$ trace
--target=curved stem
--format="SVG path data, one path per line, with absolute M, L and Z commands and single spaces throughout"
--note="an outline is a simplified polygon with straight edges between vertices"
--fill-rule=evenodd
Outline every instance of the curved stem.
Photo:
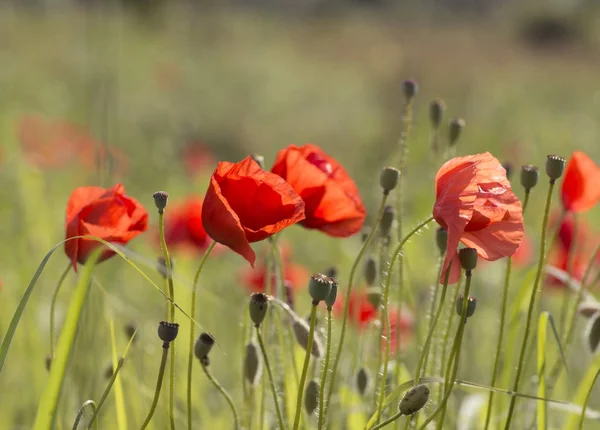
M 256 332 L 258 341 L 261 349 L 268 375 L 276 411 L 278 419 L 279 425 L 280 430 L 285 430 L 284 422 L 277 396 L 277 391 L 275 386 L 271 368 L 266 349 L 260 332 L 260 328 L 256 326 Z
M 120 370 L 123 365 L 124 360 L 122 356 L 118 361 L 117 366 L 112 375 L 97 405 L 94 409 L 94 411 L 87 428 L 90 429 L 94 424 L 94 428 L 97 428 L 97 418 L 99 413 L 107 398 L 118 375 Z
M 579 425 L 579 430 L 583 430 L 583 426 L 584 420 L 586 413 L 587 406 L 596 381 L 598 377 L 600 374 L 600 368 L 599 368 L 594 377 L 594 379 L 591 384 L 586 396 L 582 409 Z
M 327 376 L 330 358 L 331 348 L 332 324 L 332 308 L 328 306 L 327 311 L 328 312 L 327 319 L 327 333 L 326 352 L 324 364 L 322 372 L 321 379 L 319 394 L 319 409 L 318 426 L 318 430 L 322 429 L 326 418 L 324 412 L 324 396 Z
M 376 411 L 369 421 L 367 427 L 373 426 L 380 416 L 383 409 L 385 394 L 385 387 L 387 376 L 391 339 L 390 334 L 390 325 L 387 308 L 388 308 L 389 293 L 394 264 L 398 258 L 406 242 L 415 234 L 433 220 L 433 216 L 430 216 L 419 224 L 405 236 L 395 249 L 392 256 L 386 278 L 384 287 L 382 304 L 383 306 L 383 317 L 385 320 L 387 331 L 384 356 L 382 375 L 380 383 L 380 387 L 378 405 Z
M 95 415 L 97 410 L 95 402 L 92 400 L 87 400 L 87 401 L 83 403 L 78 412 L 75 419 L 74 423 L 72 427 L 72 430 L 77 430 L 79 425 L 79 423 L 87 406 L 90 406 L 93 412 L 93 415 Z M 97 421 L 94 426 L 94 429 L 97 430 Z
M 381 201 L 376 220 L 367 238 L 364 242 L 351 268 L 348 284 L 345 294 L 345 300 L 340 337 L 336 354 L 333 362 L 331 374 L 331 380 L 327 396 L 327 400 L 324 412 L 326 415 L 331 401 L 332 396 L 335 386 L 335 381 L 337 373 L 337 370 L 342 351 L 345 338 L 349 309 L 350 300 L 349 299 L 351 293 L 355 275 L 360 262 L 377 231 L 377 227 L 381 219 L 387 201 L 388 195 L 384 194 Z
M 439 257 L 438 268 L 436 275 L 435 282 L 432 286 L 431 297 L 431 301 L 430 308 L 428 312 L 429 325 L 428 330 L 433 332 L 432 326 L 434 323 L 435 315 L 434 317 L 436 311 L 435 306 L 438 300 L 439 282 L 443 265 L 444 254 L 442 252 Z M 434 349 L 431 352 L 431 344 L 425 355 L 424 360 L 422 371 L 424 374 L 428 374 L 429 357 L 432 352 L 435 356 L 435 344 L 433 344 Z M 443 300 L 441 300 L 439 306 L 442 308 L 438 311 L 443 312 Z
M 303 368 L 302 370 L 300 382 L 298 389 L 294 424 L 293 429 L 297 430 L 299 426 L 300 418 L 302 407 L 302 402 L 304 391 L 304 386 L 305 384 L 312 351 L 312 347 L 314 338 L 314 333 L 316 321 L 316 317 L 317 303 L 313 302 L 310 317 L 310 327 Z
M 383 428 L 389 424 L 390 424 L 395 421 L 403 415 L 401 412 L 397 412 L 396 414 L 379 424 L 378 424 L 371 428 L 371 430 L 375 430 Z
M 55 328 L 55 311 L 57 299 L 58 295 L 65 280 L 72 266 L 72 263 L 68 263 L 58 282 L 52 297 L 50 309 L 50 358 L 54 360 L 55 346 L 55 334 L 54 336 Z
M 195 319 L 196 301 L 196 296 L 198 283 L 201 271 L 210 254 L 216 245 L 216 241 L 213 241 L 209 246 L 203 256 L 194 277 L 191 296 L 191 308 L 190 315 L 192 319 L 190 323 L 189 350 L 188 357 L 187 394 L 187 417 L 188 429 L 192 430 L 192 380 L 195 333 L 195 326 L 192 320 Z
M 201 363 L 203 369 L 207 377 L 223 396 L 226 400 L 230 407 L 234 418 L 234 427 L 236 430 L 239 428 L 238 415 L 235 406 L 231 397 L 228 393 L 223 387 L 214 377 L 203 363 Z
M 542 227 L 542 235 L 540 243 L 540 249 L 538 265 L 535 280 L 532 289 L 525 328 L 519 359 L 516 376 L 512 388 L 512 392 L 517 392 L 522 374 L 526 348 L 528 343 L 530 332 L 531 324 L 537 291 L 540 283 L 544 264 L 546 249 L 546 231 L 548 223 L 549 214 L 555 182 L 550 180 L 546 202 Z M 511 397 L 505 429 L 509 430 L 516 402 L 516 397 Z
M 156 408 L 160 394 L 161 389 L 167 360 L 169 348 L 169 343 L 163 343 L 163 350 L 155 392 L 154 398 L 152 403 L 151 408 L 145 420 L 140 429 L 143 430 L 147 427 L 152 418 Z

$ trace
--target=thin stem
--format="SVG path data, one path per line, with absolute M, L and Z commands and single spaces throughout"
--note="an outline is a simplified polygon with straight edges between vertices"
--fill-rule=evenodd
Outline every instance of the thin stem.
M 389 424 L 390 424 L 395 421 L 403 415 L 401 412 L 397 412 L 396 414 L 379 424 L 378 424 L 371 428 L 371 430 L 375 430 L 383 428 Z M 410 422 L 410 419 L 406 421 Z
M 337 373 L 337 370 L 342 351 L 345 338 L 349 309 L 350 300 L 349 300 L 355 275 L 361 260 L 370 244 L 372 239 L 377 231 L 377 227 L 381 219 L 387 201 L 388 195 L 384 193 L 378 212 L 375 224 L 373 226 L 367 238 L 364 242 L 352 266 L 349 277 L 348 285 L 345 294 L 345 300 L 340 337 L 336 354 L 333 362 L 331 374 L 331 380 L 327 396 L 327 400 L 324 412 L 326 414 L 331 401 L 332 396 L 335 386 L 335 381 Z
M 50 358 L 54 360 L 55 348 L 55 311 L 58 295 L 65 280 L 72 266 L 72 263 L 69 263 L 60 277 L 52 297 L 50 309 Z
M 303 368 L 302 370 L 300 382 L 298 389 L 294 424 L 293 429 L 297 430 L 299 426 L 302 407 L 302 402 L 304 391 L 304 387 L 308 371 L 312 349 L 316 319 L 317 303 L 313 302 L 310 317 L 310 327 Z
M 447 369 L 447 366 L 450 366 L 450 361 L 447 362 L 445 358 L 449 356 L 448 352 L 450 335 L 453 323 L 456 313 L 453 305 L 458 300 L 459 294 L 462 287 L 463 278 L 461 271 L 461 276 L 458 283 L 452 302 L 448 308 L 449 317 L 446 329 L 444 335 L 441 353 L 442 359 L 441 361 L 440 374 L 444 373 Z M 438 392 L 438 397 L 441 397 L 443 393 L 443 385 L 439 385 Z
M 443 265 L 444 254 L 442 252 L 439 258 L 438 269 L 436 272 L 435 284 L 432 284 L 431 301 L 431 305 L 428 313 L 429 317 L 429 325 L 428 330 L 434 332 L 432 328 L 434 321 L 435 306 L 437 302 L 439 289 L 439 282 Z M 430 357 L 430 351 L 428 350 L 424 358 L 423 369 L 423 373 L 427 374 L 429 355 Z M 440 308 L 437 312 L 442 312 L 443 308 L 443 300 L 440 300 Z M 435 354 L 435 343 L 433 353 Z M 431 349 L 431 346 L 428 347 Z
M 394 251 L 387 274 L 384 287 L 382 304 L 383 306 L 383 317 L 385 320 L 387 331 L 384 356 L 382 375 L 380 383 L 379 399 L 376 411 L 369 421 L 367 427 L 373 426 L 379 418 L 383 409 L 385 394 L 385 382 L 386 384 L 390 347 L 391 342 L 390 333 L 390 325 L 387 308 L 388 307 L 389 293 L 393 268 L 394 264 L 398 258 L 406 242 L 414 235 L 434 219 L 432 215 L 419 224 L 403 238 Z
M 152 403 L 151 408 L 145 420 L 140 429 L 143 430 L 147 427 L 151 420 L 156 409 L 159 398 L 163 380 L 169 349 L 169 343 L 163 343 L 163 351 L 157 381 L 154 398 Z
M 256 331 L 257 337 L 262 353 L 264 359 L 264 363 L 267 370 L 269 380 L 273 397 L 273 401 L 276 409 L 279 425 L 280 430 L 284 430 L 285 429 L 283 416 L 282 415 L 277 396 L 277 391 L 275 386 L 271 368 L 266 349 L 260 332 L 260 328 L 256 326 Z
M 327 332 L 326 351 L 324 364 L 322 372 L 319 393 L 319 407 L 318 426 L 318 430 L 322 429 L 326 418 L 324 412 L 324 396 L 327 376 L 330 358 L 331 348 L 332 324 L 332 308 L 327 306 Z
M 565 272 L 566 270 L 567 277 L 567 281 L 563 289 L 563 298 L 561 301 L 561 308 L 559 318 L 559 324 L 564 330 L 566 321 L 567 321 L 570 301 L 570 295 L 571 291 L 568 285 L 572 278 L 574 258 L 578 244 L 577 240 L 578 236 L 578 226 L 576 214 L 573 214 L 573 225 L 572 240 L 569 248 L 567 251 Z M 562 338 L 564 339 L 566 332 L 565 330 L 561 334 Z M 557 238 L 560 234 L 560 225 L 557 232 Z
M 598 369 L 591 384 L 582 407 L 582 411 L 580 417 L 579 426 L 579 430 L 583 430 L 583 425 L 586 413 L 587 406 L 596 381 L 598 377 L 600 374 L 600 369 Z
M 87 428 L 90 429 L 94 424 L 94 428 L 97 428 L 97 418 L 100 411 L 107 398 L 118 375 L 120 370 L 124 363 L 124 359 L 121 357 L 118 362 L 117 366 L 112 375 L 97 405 L 94 409 L 94 411 Z
M 517 392 L 524 366 L 523 366 L 527 344 L 529 339 L 531 324 L 537 291 L 540 283 L 544 264 L 546 248 L 546 231 L 548 222 L 549 214 L 555 182 L 551 180 L 549 185 L 542 227 L 542 235 L 540 243 L 540 249 L 538 265 L 535 280 L 532 289 L 524 335 L 522 343 L 516 377 L 513 384 L 512 391 Z M 516 397 L 511 397 L 505 429 L 509 430 L 512 419 L 516 402 Z
M 226 400 L 230 407 L 234 418 L 234 427 L 236 430 L 239 429 L 239 424 L 237 411 L 230 395 L 224 388 L 214 377 L 209 371 L 206 365 L 201 362 L 202 369 L 203 369 L 207 377 L 217 389 L 223 396 Z
M 87 401 L 83 403 L 78 412 L 75 419 L 74 423 L 72 427 L 72 430 L 77 430 L 79 425 L 79 423 L 87 406 L 90 406 L 94 415 L 96 414 L 96 410 L 97 410 L 95 402 L 92 400 L 87 400 Z M 97 430 L 97 422 L 95 422 L 94 425 L 94 429 Z
M 189 350 L 188 357 L 187 393 L 187 415 L 188 429 L 192 430 L 192 382 L 193 362 L 194 352 L 195 330 L 195 324 L 190 320 Z M 216 244 L 214 240 L 207 249 L 202 258 L 195 274 L 192 288 L 191 299 L 191 308 L 190 315 L 192 319 L 195 319 L 196 301 L 197 287 L 201 272 L 205 263 Z

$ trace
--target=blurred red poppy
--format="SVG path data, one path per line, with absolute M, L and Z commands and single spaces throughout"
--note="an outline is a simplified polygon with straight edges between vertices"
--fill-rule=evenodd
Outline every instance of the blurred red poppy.
M 202 221 L 207 234 L 214 240 L 227 246 L 242 256 L 254 267 L 255 253 L 250 246 L 250 243 L 262 240 L 304 219 L 304 203 L 301 198 L 286 181 L 276 175 L 261 169 L 251 157 L 247 157 L 239 163 L 220 162 L 211 179 L 202 209 Z
M 306 286 L 310 277 L 309 271 L 303 266 L 295 264 L 290 261 L 284 261 L 284 279 L 292 289 L 302 288 Z M 265 283 L 267 274 L 266 265 L 262 263 L 257 269 L 247 268 L 243 271 L 241 276 L 244 286 L 251 292 L 265 292 Z M 274 283 L 275 274 L 272 274 L 272 282 Z
M 341 165 L 317 146 L 312 144 L 307 144 L 301 147 L 291 145 L 278 153 L 271 171 L 288 181 L 305 202 L 306 219 L 299 224 L 307 228 L 320 230 L 331 236 L 340 237 L 346 237 L 357 233 L 362 227 L 365 219 L 366 213 L 356 185 Z
M 188 199 L 178 204 L 170 204 L 165 214 L 165 239 L 170 249 L 185 248 L 203 252 L 207 249 L 211 242 L 202 224 L 202 210 L 203 202 L 201 198 L 197 197 L 189 197 Z
M 71 195 L 67 204 L 66 217 L 66 238 L 84 235 L 92 235 L 113 243 L 125 244 L 141 233 L 147 230 L 148 213 L 138 201 L 126 195 L 123 184 L 118 184 L 109 189 L 93 186 L 76 188 Z M 104 245 L 92 239 L 75 239 L 65 242 L 65 251 L 72 263 L 75 270 L 77 263 L 83 264 L 95 248 Z M 114 253 L 108 249 L 101 256 L 99 262 L 111 257 Z
M 528 265 L 532 262 L 534 253 L 534 247 L 532 243 L 531 238 L 526 234 L 524 234 L 521 243 L 514 254 L 512 256 L 512 264 L 517 267 L 524 267 Z
M 600 199 L 600 169 L 592 159 L 587 156 L 584 152 L 579 151 L 575 151 L 572 155 L 568 162 L 565 172 L 561 190 L 561 196 L 564 210 L 576 213 L 587 211 L 596 205 Z
M 210 168 L 215 165 L 215 159 L 210 149 L 202 141 L 194 141 L 185 145 L 181 151 L 180 157 L 185 170 L 188 175 L 192 177 L 196 176 L 197 174 Z
M 520 245 L 524 232 L 522 210 L 520 202 L 512 190 L 504 169 L 498 160 L 488 153 L 479 154 L 451 159 L 442 166 L 436 176 L 436 200 L 433 210 L 434 219 L 448 231 L 447 245 L 441 280 L 443 281 L 448 267 L 453 260 L 450 271 L 449 283 L 456 283 L 460 277 L 460 265 L 457 258 L 457 250 L 459 242 L 476 249 L 480 258 L 491 261 L 514 254 Z

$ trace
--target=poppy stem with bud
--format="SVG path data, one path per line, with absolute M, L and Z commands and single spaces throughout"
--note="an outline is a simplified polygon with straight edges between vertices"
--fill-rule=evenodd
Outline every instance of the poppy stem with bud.
M 271 368 L 266 349 L 264 343 L 259 326 L 256 326 L 256 332 L 257 338 L 263 356 L 265 368 L 267 369 L 268 376 L 273 397 L 273 401 L 275 406 L 276 411 L 280 430 L 284 430 L 285 428 L 284 421 L 278 400 L 278 395 L 277 390 L 275 386 L 274 380 Z
M 54 359 L 55 343 L 55 311 L 58 295 L 65 280 L 72 267 L 72 263 L 70 261 L 59 279 L 51 300 L 50 311 L 49 331 L 50 333 L 50 354 L 49 356 L 50 362 Z
M 208 369 L 207 361 L 200 360 L 200 363 L 203 370 L 208 379 L 223 396 L 227 402 L 232 412 L 234 420 L 234 429 L 237 430 L 239 429 L 239 423 L 237 411 L 234 404 L 233 400 L 229 394 L 220 383 L 219 383 Z
M 535 279 L 532 288 L 525 329 L 524 335 L 520 352 L 516 376 L 512 388 L 513 393 L 518 391 L 521 378 L 524 367 L 525 355 L 530 334 L 531 325 L 537 292 L 541 281 L 545 258 L 546 250 L 546 233 L 553 192 L 556 181 L 562 174 L 564 167 L 564 159 L 556 156 L 548 156 L 546 167 L 546 171 L 550 179 L 543 219 L 537 270 Z M 516 396 L 512 396 L 510 402 L 509 409 L 505 426 L 505 429 L 509 430 L 512 419 L 516 402 Z
M 197 287 L 200 275 L 205 263 L 216 244 L 216 241 L 212 241 L 201 260 L 195 274 L 193 283 L 191 296 L 190 325 L 189 350 L 188 357 L 187 391 L 187 417 L 188 429 L 192 430 L 192 379 L 193 365 L 194 349 L 195 327 L 194 321 L 195 319 Z
M 322 371 L 319 393 L 319 405 L 318 426 L 318 430 L 322 429 L 326 419 L 326 414 L 324 413 L 325 389 L 331 352 L 332 322 L 332 308 L 337 298 L 338 286 L 336 282 L 333 282 L 330 294 L 326 300 L 325 300 L 327 308 L 327 331 L 326 350 L 325 359 Z
M 304 386 L 306 381 L 314 337 L 314 334 L 316 322 L 316 312 L 318 301 L 316 304 L 313 300 L 310 317 L 310 327 L 304 362 L 297 394 L 297 401 L 293 429 L 296 430 L 299 428 L 300 418 L 302 407 L 302 403 L 304 392 Z

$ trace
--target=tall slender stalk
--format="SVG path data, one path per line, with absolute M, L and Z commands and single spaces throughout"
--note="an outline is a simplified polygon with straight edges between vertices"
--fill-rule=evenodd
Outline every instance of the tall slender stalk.
M 319 393 L 319 405 L 318 428 L 320 430 L 322 429 L 326 419 L 324 412 L 324 396 L 327 376 L 331 352 L 332 321 L 332 307 L 328 306 L 327 309 L 328 314 L 327 317 L 327 330 L 326 351 L 324 364 L 322 372 Z
M 73 264 L 69 262 L 67 266 L 60 277 L 52 297 L 50 309 L 50 320 L 49 324 L 50 330 L 50 359 L 54 359 L 55 349 L 55 311 L 57 299 L 58 295 L 65 280 Z
M 163 350 L 161 359 L 155 392 L 152 404 L 149 412 L 145 420 L 140 429 L 143 430 L 147 427 L 151 420 L 154 414 L 160 395 L 164 374 L 168 355 L 169 349 L 169 343 L 164 342 L 163 345 Z
M 301 375 L 300 383 L 298 387 L 295 416 L 293 430 L 298 430 L 302 408 L 302 402 L 304 391 L 304 387 L 306 380 L 310 359 L 312 352 L 312 347 L 314 338 L 314 334 L 316 322 L 316 313 L 318 302 L 313 301 L 310 316 L 310 327 L 303 368 Z
M 285 430 L 284 421 L 282 414 L 279 404 L 277 392 L 274 381 L 270 364 L 267 353 L 260 331 L 260 327 L 256 327 L 256 331 L 257 337 L 261 350 L 264 360 L 265 366 L 267 370 L 275 407 L 278 419 L 279 425 L 280 430 Z
M 207 377 L 215 387 L 223 396 L 229 405 L 233 415 L 234 421 L 234 429 L 237 430 L 239 429 L 239 423 L 237 411 L 234 404 L 233 400 L 229 394 L 224 388 L 214 377 L 208 369 L 206 364 L 201 360 L 201 365 Z
M 216 244 L 214 240 L 207 249 L 202 258 L 195 274 L 192 288 L 191 299 L 191 309 L 190 314 L 191 318 L 190 323 L 189 351 L 188 356 L 187 388 L 187 416 L 188 430 L 192 430 L 192 378 L 194 351 L 195 325 L 193 321 L 195 318 L 197 288 L 200 275 L 204 265 Z
M 542 234 L 540 244 L 539 258 L 535 281 L 532 288 L 526 323 L 525 327 L 525 331 L 521 347 L 517 371 L 512 388 L 512 392 L 518 392 L 520 381 L 524 366 L 523 366 L 525 355 L 530 333 L 531 325 L 537 292 L 541 281 L 541 276 L 543 271 L 546 249 L 546 232 L 555 181 L 551 180 L 548 190 L 542 226 Z M 510 402 L 509 409 L 505 429 L 509 430 L 512 419 L 516 402 L 516 396 L 512 396 Z

